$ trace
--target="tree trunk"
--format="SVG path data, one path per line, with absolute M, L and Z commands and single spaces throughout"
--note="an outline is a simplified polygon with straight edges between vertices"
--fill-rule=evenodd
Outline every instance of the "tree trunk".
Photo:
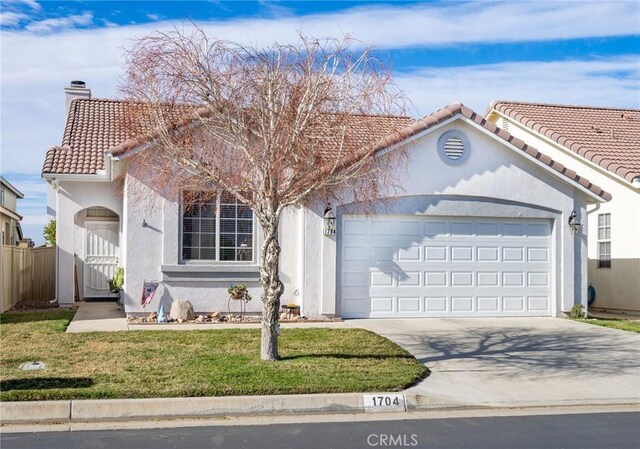
M 278 231 L 279 221 L 278 217 L 273 217 L 263 227 L 265 238 L 261 251 L 260 281 L 262 289 L 263 312 L 262 321 L 261 354 L 261 359 L 267 361 L 275 361 L 279 359 L 277 339 L 279 328 L 279 319 L 280 299 L 284 290 L 284 286 L 279 277 L 279 266 L 281 249 L 278 239 Z

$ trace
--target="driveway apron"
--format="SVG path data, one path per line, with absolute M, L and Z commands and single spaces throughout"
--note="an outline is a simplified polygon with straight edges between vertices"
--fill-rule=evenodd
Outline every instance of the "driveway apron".
M 354 326 L 368 329 L 386 337 L 405 348 L 431 370 L 431 374 L 418 384 L 405 391 L 424 406 L 477 406 L 504 407 L 588 404 L 617 404 L 640 403 L 640 334 L 601 327 L 559 318 L 486 318 L 448 319 L 428 318 L 430 319 L 358 320 L 348 321 Z

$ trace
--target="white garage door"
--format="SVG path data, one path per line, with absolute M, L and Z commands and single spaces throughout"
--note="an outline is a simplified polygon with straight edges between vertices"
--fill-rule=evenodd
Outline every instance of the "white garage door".
M 348 215 L 343 217 L 339 296 L 342 316 L 346 318 L 371 317 L 516 316 L 551 316 L 552 291 L 551 258 L 551 222 L 547 220 L 489 219 L 465 219 L 441 217 L 418 218 L 411 216 L 376 216 L 372 218 Z

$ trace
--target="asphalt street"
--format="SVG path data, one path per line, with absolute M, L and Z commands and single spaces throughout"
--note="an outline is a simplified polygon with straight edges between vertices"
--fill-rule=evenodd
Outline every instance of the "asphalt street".
M 271 448 L 340 449 L 376 448 L 477 449 L 517 448 L 522 449 L 585 449 L 596 448 L 637 449 L 640 445 L 640 412 L 605 413 L 439 419 L 432 419 L 328 423 L 295 423 L 294 417 L 291 424 L 236 426 L 216 426 L 160 429 L 22 433 L 2 434 L 1 449 L 94 449 L 108 448 L 125 449 L 154 449 L 177 448 L 183 449 L 230 448 L 257 449 Z

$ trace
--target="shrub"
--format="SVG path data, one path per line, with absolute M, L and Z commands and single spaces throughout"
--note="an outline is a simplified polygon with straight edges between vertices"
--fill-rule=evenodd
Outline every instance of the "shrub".
M 52 246 L 56 246 L 56 219 L 50 220 L 48 224 L 44 226 L 43 233 L 44 238 L 47 245 Z
M 112 281 L 113 287 L 117 289 L 121 289 L 124 284 L 124 268 L 122 267 L 118 267 L 114 273 L 114 277 Z
M 570 317 L 573 319 L 581 319 L 585 318 L 585 314 L 584 305 L 580 304 L 575 304 L 572 308 L 570 313 Z

